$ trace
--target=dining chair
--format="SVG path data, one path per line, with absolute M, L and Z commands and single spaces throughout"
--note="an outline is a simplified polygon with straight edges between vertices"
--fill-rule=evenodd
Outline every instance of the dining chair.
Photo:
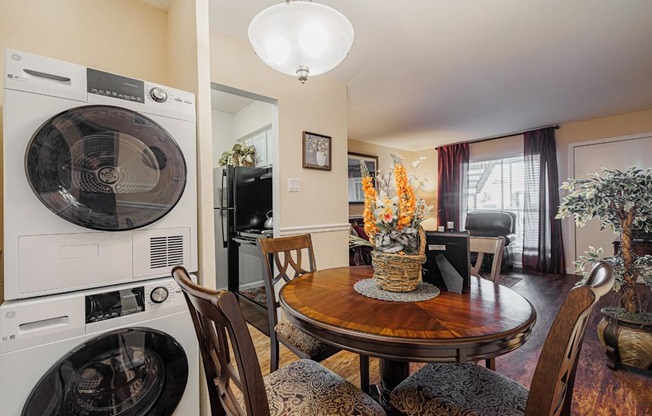
M 208 382 L 209 401 L 212 415 L 257 416 L 295 415 L 299 416 L 338 415 L 382 416 L 386 414 L 381 406 L 361 390 L 315 361 L 301 359 L 263 377 L 252 339 L 235 295 L 228 291 L 207 289 L 192 282 L 185 267 L 178 266 L 172 269 L 172 275 L 183 291 L 190 313 L 198 341 L 205 375 Z
M 277 283 L 281 281 L 287 282 L 306 273 L 312 272 L 316 270 L 314 251 L 310 234 L 304 234 L 291 236 L 274 238 L 262 238 L 257 241 L 262 256 L 265 279 L 264 280 L 267 302 L 268 321 L 270 330 L 270 371 L 275 371 L 279 365 L 280 342 L 299 357 L 316 361 L 322 361 L 341 350 L 323 342 L 302 331 L 287 321 L 279 322 L 278 315 L 279 303 L 277 299 L 275 287 Z M 360 354 L 360 386 L 363 391 L 369 391 L 369 357 Z
M 543 345 L 529 390 L 521 384 L 494 371 L 478 365 L 456 363 L 428 364 L 398 385 L 390 394 L 390 403 L 398 410 L 408 416 L 451 415 L 522 415 L 529 416 L 570 415 L 575 374 L 585 330 L 589 316 L 598 300 L 612 288 L 614 281 L 613 270 L 609 264 L 600 261 L 592 269 L 586 283 L 571 290 L 562 304 Z
M 495 237 L 469 236 L 469 243 L 470 253 L 475 255 L 475 262 L 471 261 L 471 274 L 474 276 L 480 276 L 499 284 L 501 268 L 503 257 L 503 251 L 505 247 L 505 237 L 501 236 Z M 488 275 L 481 276 L 480 271 L 484 262 L 485 254 L 491 255 L 491 269 Z M 486 367 L 496 371 L 495 357 L 486 359 Z
M 492 263 L 489 275 L 481 276 L 497 283 L 498 283 L 500 275 L 503 257 L 503 253 L 505 246 L 505 238 L 501 236 L 499 237 L 489 237 L 469 236 L 469 242 L 470 252 L 476 255 L 475 263 L 471 265 L 471 274 L 475 276 L 480 276 L 480 270 L 482 266 L 485 255 L 486 254 L 492 255 Z

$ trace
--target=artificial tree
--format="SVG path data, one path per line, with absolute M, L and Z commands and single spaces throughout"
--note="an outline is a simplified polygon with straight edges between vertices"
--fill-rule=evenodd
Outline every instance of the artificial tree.
M 652 256 L 637 256 L 634 249 L 633 240 L 634 232 L 652 233 L 652 169 L 643 170 L 635 167 L 631 167 L 625 171 L 602 169 L 599 173 L 591 174 L 588 179 L 570 179 L 562 184 L 561 189 L 569 191 L 559 208 L 558 218 L 573 216 L 576 224 L 583 227 L 591 218 L 599 218 L 602 230 L 609 228 L 620 236 L 620 251 L 613 256 L 602 258 L 614 267 L 616 281 L 614 288 L 619 295 L 622 308 L 616 308 L 613 312 L 615 317 L 632 319 L 641 322 L 652 323 L 652 313 L 645 312 L 642 307 L 641 296 L 638 292 L 637 280 L 640 276 L 648 287 L 652 287 Z M 575 263 L 585 276 L 589 275 L 586 266 L 601 257 L 603 250 L 592 248 Z

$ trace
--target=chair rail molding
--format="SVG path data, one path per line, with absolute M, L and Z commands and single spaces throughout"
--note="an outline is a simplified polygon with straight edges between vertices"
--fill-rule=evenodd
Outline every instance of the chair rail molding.
M 281 227 L 279 230 L 279 234 L 282 236 L 310 233 L 322 233 L 333 232 L 348 231 L 350 226 L 348 222 L 346 223 L 321 224 L 313 225 L 297 226 Z

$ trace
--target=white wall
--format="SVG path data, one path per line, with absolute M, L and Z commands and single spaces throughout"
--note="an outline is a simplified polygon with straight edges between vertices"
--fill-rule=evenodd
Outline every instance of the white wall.
M 219 159 L 223 152 L 231 149 L 233 145 L 235 136 L 235 118 L 233 114 L 214 110 L 212 110 L 212 131 L 213 145 L 212 152 L 213 156 L 212 167 L 219 167 Z
M 271 104 L 260 101 L 254 101 L 254 102 L 240 110 L 235 114 L 234 137 L 237 141 L 238 140 L 254 132 L 272 124 L 272 117 L 273 107 Z

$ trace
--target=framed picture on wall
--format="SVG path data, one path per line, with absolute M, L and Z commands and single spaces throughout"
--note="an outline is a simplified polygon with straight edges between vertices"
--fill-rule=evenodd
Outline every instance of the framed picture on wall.
M 319 134 L 303 131 L 303 154 L 302 158 L 303 162 L 303 168 L 326 170 L 331 170 L 331 137 Z
M 364 203 L 364 193 L 362 187 L 362 183 L 361 162 L 364 162 L 372 177 L 375 177 L 377 170 L 378 160 L 378 156 L 349 152 L 348 155 L 348 186 L 349 204 L 360 204 Z

